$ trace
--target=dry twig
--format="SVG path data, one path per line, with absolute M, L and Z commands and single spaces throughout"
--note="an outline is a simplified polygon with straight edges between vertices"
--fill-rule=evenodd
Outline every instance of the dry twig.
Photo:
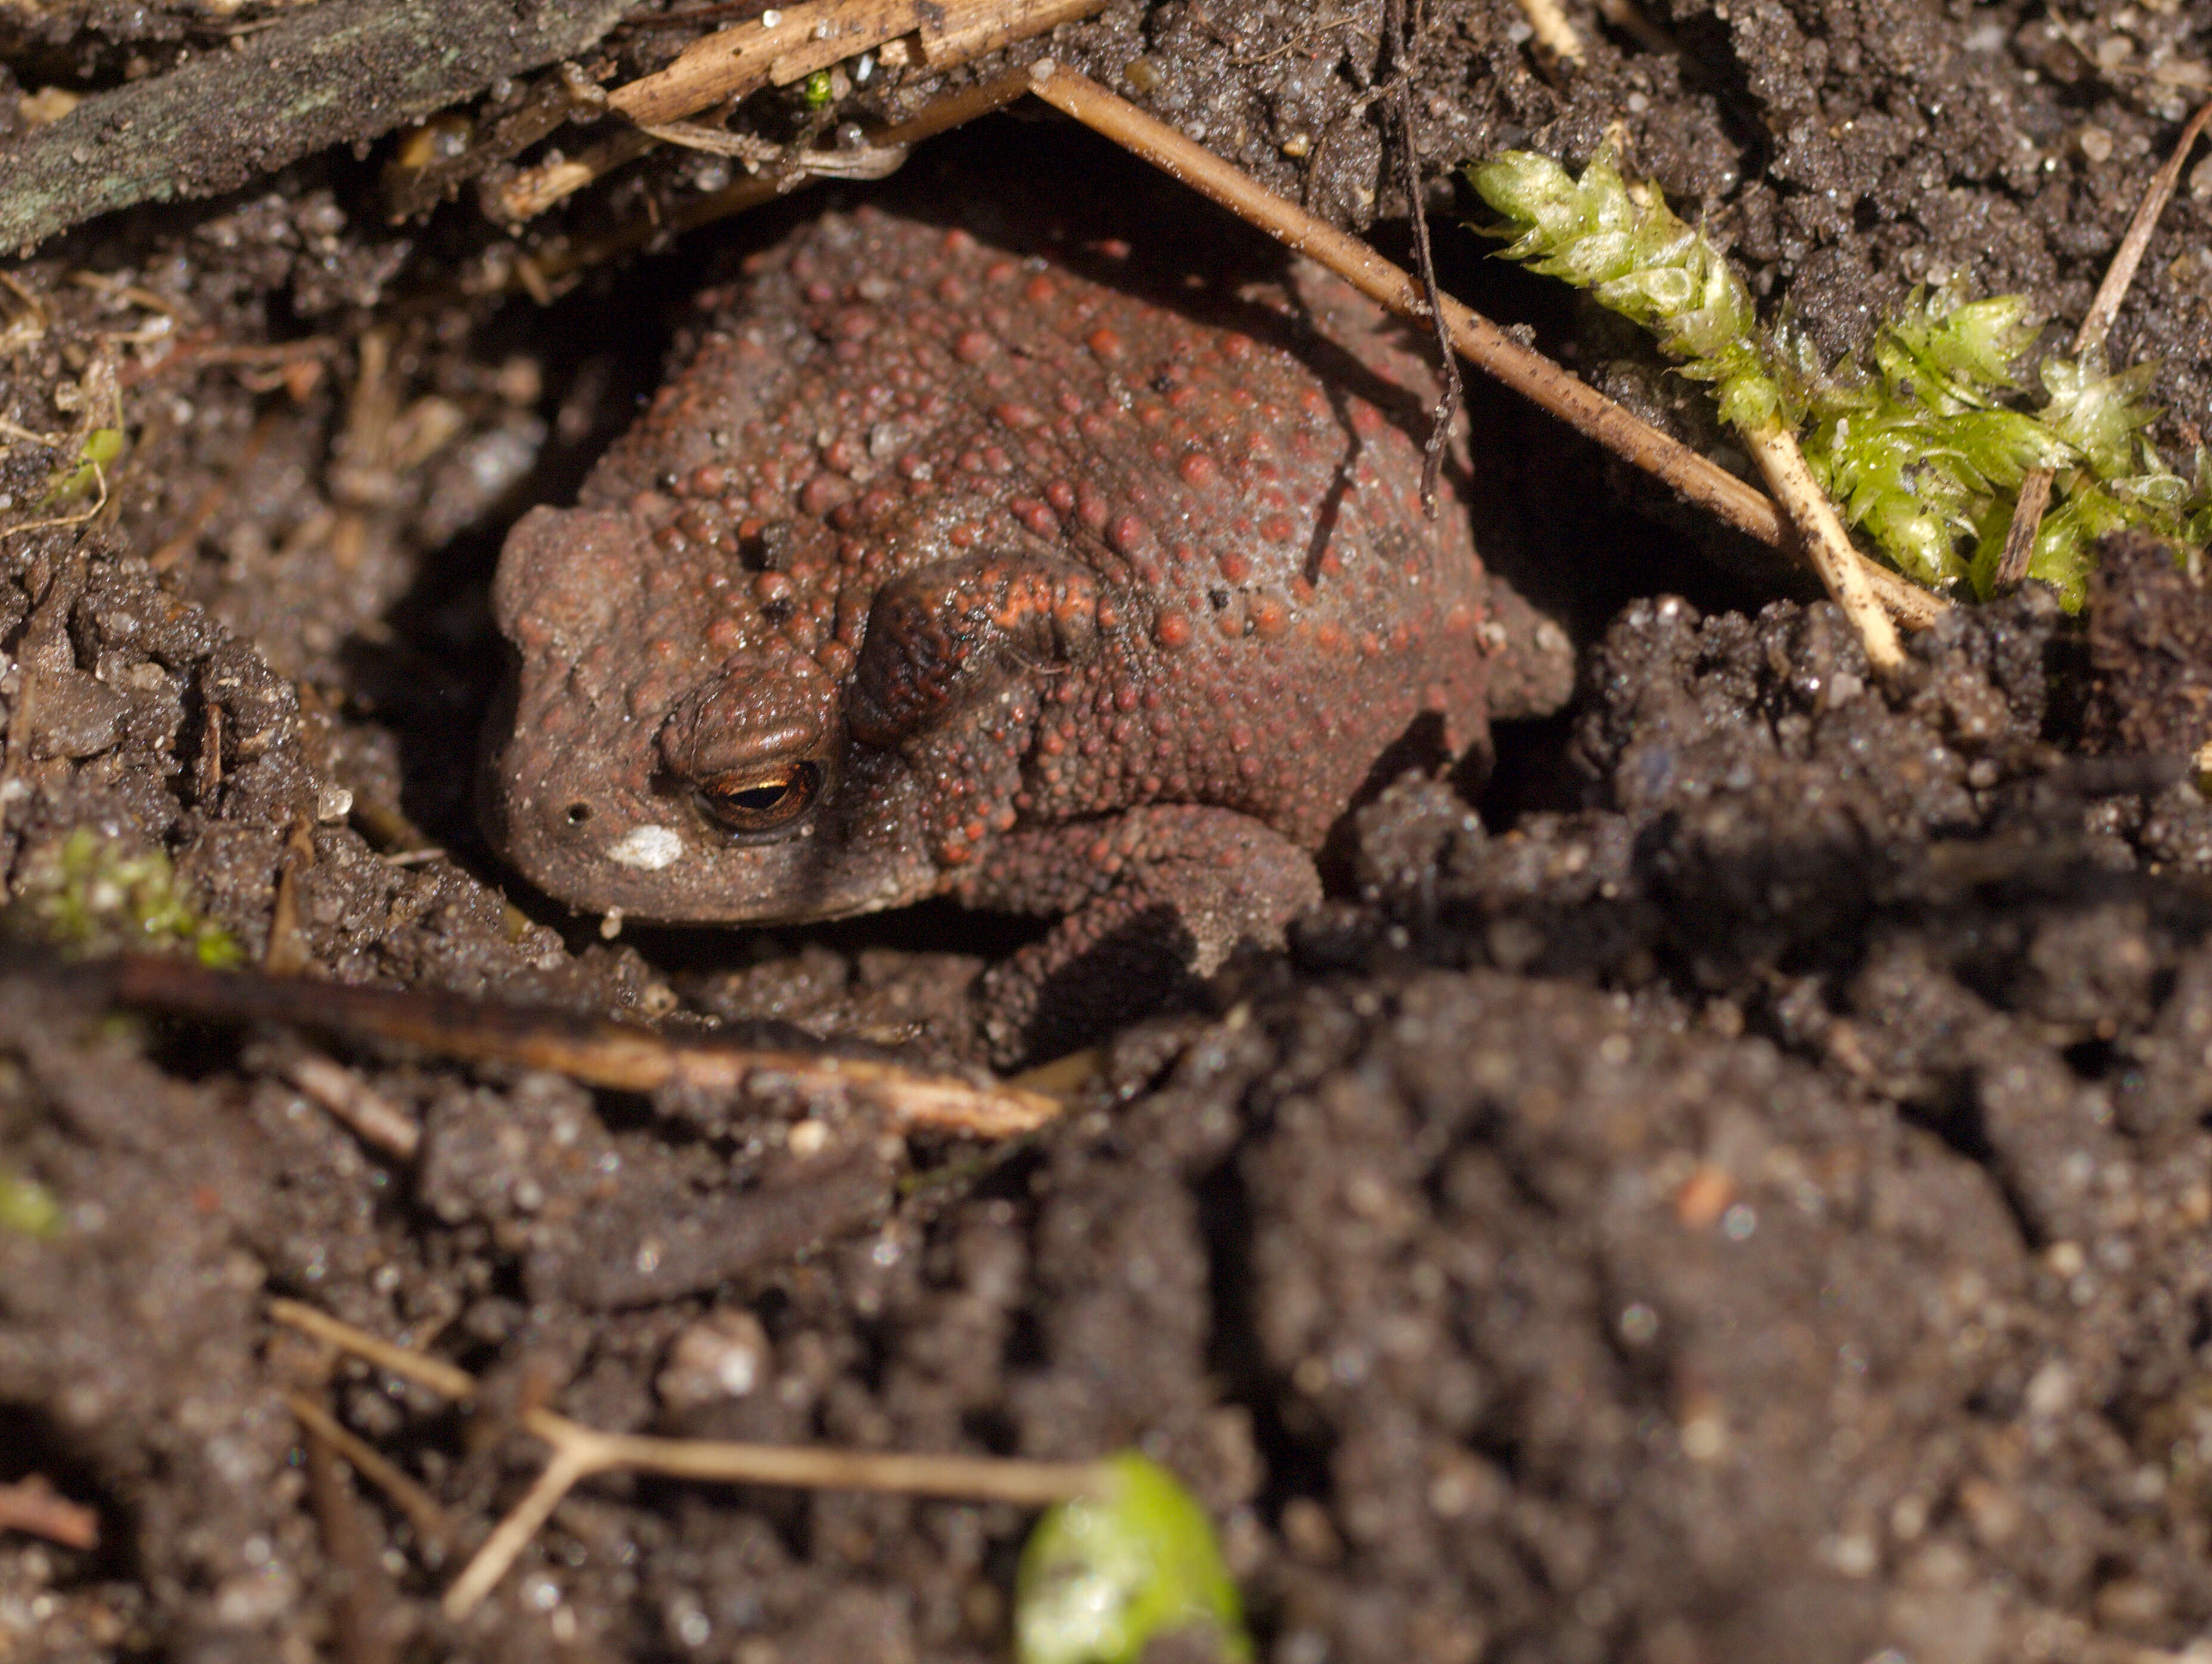
M 605 1433 L 538 1406 L 523 1411 L 520 1425 L 552 1448 L 552 1457 L 523 1499 L 503 1517 L 447 1591 L 443 1604 L 449 1617 L 463 1619 L 488 1595 L 568 1491 L 593 1474 L 624 1469 L 715 1482 L 936 1496 L 1043 1506 L 1111 1488 L 1114 1473 L 1108 1465 L 770 1445 Z M 413 1354 L 297 1301 L 273 1300 L 271 1317 L 460 1402 L 474 1397 L 477 1384 L 466 1372 Z M 295 1396 L 287 1401 L 312 1432 L 349 1454 L 358 1444 L 313 1402 Z
M 1903 655 L 1893 625 L 1878 601 L 1866 575 L 1869 565 L 1852 546 L 1832 501 L 1813 476 L 1793 431 L 1784 423 L 1774 422 L 1746 431 L 1745 440 L 1766 483 L 1801 532 L 1804 545 L 1830 594 L 1856 628 L 1870 665 L 1878 672 L 1889 673 L 1902 665 Z
M 270 923 L 261 963 L 263 973 L 272 977 L 292 978 L 307 970 L 313 963 L 299 911 L 299 886 L 317 862 L 311 817 L 303 812 L 293 823 L 277 871 Z
M 422 1132 L 417 1120 L 374 1089 L 354 1072 L 320 1054 L 302 1050 L 284 1060 L 281 1071 L 292 1084 L 372 1147 L 402 1162 L 411 1162 L 419 1147 Z
M 304 1442 L 309 1496 L 328 1566 L 326 1582 L 331 1606 L 332 1638 L 338 1664 L 388 1664 L 393 1655 L 393 1637 L 387 1626 L 396 1592 L 375 1552 L 343 1461 L 332 1443 L 311 1424 Z
M 0 417 L 0 439 L 16 444 L 28 444 L 51 449 L 61 449 L 69 443 L 69 434 L 47 433 L 26 428 L 5 417 Z
M 609 106 L 642 126 L 670 122 L 768 84 L 787 85 L 866 51 L 876 50 L 888 66 L 911 63 L 942 70 L 1102 9 L 1104 0 L 802 0 L 801 3 L 771 10 L 693 43 L 665 69 L 612 90 Z
M 477 1385 L 473 1376 L 457 1367 L 380 1339 L 303 1303 L 281 1297 L 270 1300 L 269 1315 L 274 1320 L 359 1358 L 378 1369 L 422 1387 L 443 1398 L 465 1402 L 475 1395 Z
M 0 1531 L 13 1530 L 33 1535 L 72 1549 L 89 1550 L 98 1546 L 98 1515 L 93 1509 L 63 1497 L 42 1478 L 35 1475 L 12 1483 L 0 1484 Z
M 542 302 L 552 298 L 551 284 L 578 271 L 633 251 L 665 235 L 675 235 L 763 204 L 823 176 L 804 169 L 793 179 L 750 177 L 680 205 L 656 224 L 635 223 L 607 237 L 568 250 L 541 255 L 529 264 L 518 260 L 514 276 L 519 286 L 540 285 L 544 293 L 532 293 Z M 1009 104 L 1029 91 L 1029 71 L 1018 70 L 933 101 L 910 119 L 870 135 L 867 151 L 903 157 L 912 145 Z
M 431 1493 L 332 1417 L 324 1406 L 301 1392 L 286 1394 L 285 1405 L 309 1433 L 326 1444 L 360 1475 L 383 1492 L 414 1528 L 418 1540 L 429 1555 L 441 1555 L 454 1535 L 454 1521 Z M 374 1339 L 355 1330 L 348 1339 Z M 313 1308 L 298 1307 L 298 1313 L 312 1313 Z
M 604 107 L 629 118 L 634 126 L 571 156 L 524 170 L 496 192 L 490 211 L 509 224 L 526 221 L 663 141 L 733 157 L 750 173 L 771 168 L 772 187 L 758 196 L 739 185 L 737 203 L 707 214 L 712 219 L 782 193 L 815 177 L 869 179 L 887 175 L 904 161 L 906 140 L 885 134 L 861 149 L 790 149 L 686 118 L 709 109 L 727 107 L 764 84 L 785 85 L 866 52 L 887 66 L 919 65 L 940 70 L 1096 12 L 1105 0 L 802 0 L 802 4 L 767 11 L 691 44 L 670 65 L 604 94 Z
M 1685 58 L 1679 42 L 1649 17 L 1632 0 L 1597 0 L 1597 9 L 1601 18 L 1610 26 L 1627 34 L 1647 50 L 1662 57 Z M 1686 60 L 1686 70 L 1691 67 Z
M 49 325 L 48 312 L 38 295 L 13 274 L 0 270 L 0 285 L 15 298 L 21 310 L 0 331 L 0 355 L 9 355 L 41 339 Z
M 1420 491 L 1423 509 L 1432 522 L 1438 513 L 1437 486 L 1454 424 L 1465 400 L 1457 358 L 1444 318 L 1442 289 L 1437 278 L 1425 210 L 1412 98 L 1413 61 L 1417 43 L 1417 24 L 1406 0 L 1384 0 L 1384 31 L 1392 55 L 1393 83 L 1390 101 L 1397 119 L 1399 147 L 1413 240 L 1413 252 L 1427 317 L 1436 341 L 1443 385 L 1431 416 L 1431 430 L 1425 444 Z
M 563 63 L 533 83 L 516 103 L 481 130 L 447 112 L 430 118 L 404 137 L 383 180 L 389 220 L 395 223 L 432 210 L 466 182 L 549 136 L 573 117 L 605 114 L 605 92 L 574 63 Z
M 1556 58 L 1566 63 L 1580 64 L 1586 53 L 1580 36 L 1556 0 L 1516 0 L 1540 46 Z
M 0 538 L 54 527 L 81 525 L 95 518 L 106 506 L 109 500 L 109 483 L 105 471 L 95 459 L 88 462 L 93 471 L 98 489 L 94 501 L 81 512 L 36 519 L 0 528 Z
M 1111 1488 L 1113 1470 L 1102 1465 L 779 1446 L 603 1433 L 541 1408 L 524 1412 L 522 1426 L 553 1448 L 553 1455 L 528 1493 L 501 1521 L 447 1591 L 442 1606 L 449 1618 L 461 1619 L 480 1604 L 569 1490 L 585 1478 L 622 1469 L 716 1482 L 945 1497 L 1041 1507 Z
M 2153 177 L 2124 236 L 2075 336 L 2072 352 L 2078 357 L 2101 349 L 2112 322 L 2130 287 L 2196 141 L 2212 118 L 2212 103 L 2206 103 L 2194 113 L 2168 158 Z M 2025 579 L 2056 477 L 2052 469 L 2033 469 L 2023 478 L 1995 580 L 1999 590 L 2013 587 Z
M 581 150 L 525 167 L 485 195 L 485 212 L 495 222 L 514 229 L 600 178 L 645 154 L 659 142 L 654 134 L 635 127 L 617 131 Z
M 933 1130 L 999 1139 L 1033 1133 L 1060 1114 L 1059 1099 L 1013 1086 L 930 1074 L 878 1060 L 735 1046 L 712 1036 L 665 1036 L 639 1027 L 420 991 L 398 991 L 213 971 L 166 955 L 122 955 L 88 964 L 88 971 L 108 978 L 117 999 L 217 1019 L 281 1021 L 416 1044 L 451 1057 L 554 1070 L 594 1086 L 641 1094 L 672 1088 L 705 1095 L 795 1100 L 818 1106 L 854 1105 L 878 1109 L 899 1131 Z

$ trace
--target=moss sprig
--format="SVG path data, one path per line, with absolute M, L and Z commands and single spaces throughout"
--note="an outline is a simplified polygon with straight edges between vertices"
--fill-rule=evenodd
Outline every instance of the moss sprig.
M 1655 188 L 1630 186 L 1605 151 L 1591 161 L 1579 182 L 1548 156 L 1510 151 L 1468 171 L 1479 192 L 1507 222 L 1502 234 L 1516 236 L 1503 255 L 1591 292 L 1597 301 L 1647 329 L 1690 378 L 1712 383 L 1723 419 L 1737 427 L 1755 426 L 1782 410 L 1782 386 L 1769 367 L 1749 290 L 1717 249 L 1672 212 Z
M 0 1165 L 0 1230 L 40 1239 L 49 1239 L 59 1235 L 64 1224 L 64 1211 L 51 1192 L 35 1180 Z
M 1205 1510 L 1167 1471 L 1133 1449 L 1107 1459 L 1113 1481 L 1098 1493 L 1058 1504 L 1041 1518 L 1024 1549 L 1017 1574 L 1014 1612 L 1017 1664 L 1137 1664 L 1154 1639 L 1191 1627 L 1212 1631 L 1214 1655 L 1227 1664 L 1245 1664 L 1254 1655 L 1236 1589 Z
M 38 506 L 42 510 L 58 507 L 95 495 L 100 490 L 104 471 L 112 468 L 125 449 L 125 435 L 121 428 L 114 427 L 94 427 L 86 436 L 75 458 L 55 473 Z
M 230 933 L 192 908 L 166 853 L 82 825 L 71 829 L 61 841 L 27 851 L 15 881 L 16 895 L 8 911 L 7 924 L 15 930 L 84 957 L 126 950 L 184 952 L 211 969 L 228 969 L 243 963 L 243 951 Z
M 1931 589 L 1966 584 L 1988 593 L 2023 477 L 2033 469 L 2054 470 L 2053 508 L 2042 521 L 2028 574 L 2051 584 L 2069 610 L 2080 606 L 2096 538 L 2125 526 L 2198 542 L 2212 529 L 2212 473 L 2201 459 L 2186 480 L 2167 465 L 2144 433 L 2160 414 L 2148 395 L 2155 365 L 2109 373 L 2097 354 L 2045 359 L 2039 370 L 2043 401 L 2032 410 L 2014 372 L 2042 327 L 2017 295 L 1971 301 L 1918 291 L 1861 357 L 1824 365 L 1800 331 L 1762 327 L 1748 289 L 1717 246 L 1670 210 L 1656 187 L 1628 182 L 1602 152 L 1577 179 L 1550 158 L 1513 151 L 1468 169 L 1469 180 L 1502 220 L 1506 256 L 1588 290 L 1599 303 L 1645 327 L 1691 379 L 1711 383 L 1721 419 L 1747 434 L 1776 420 L 1798 430 L 1806 461 L 1849 523 L 1904 574 Z

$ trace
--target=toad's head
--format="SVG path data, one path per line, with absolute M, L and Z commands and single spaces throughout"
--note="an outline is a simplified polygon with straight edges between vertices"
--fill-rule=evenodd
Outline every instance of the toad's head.
M 938 888 L 912 775 L 896 752 L 866 746 L 849 736 L 844 714 L 851 646 L 830 637 L 810 653 L 766 617 L 743 571 L 694 546 L 674 561 L 653 544 L 636 510 L 538 508 L 517 525 L 503 551 L 493 595 L 497 624 L 519 654 L 509 721 L 493 726 L 481 792 L 487 831 L 503 856 L 547 893 L 579 908 L 667 921 L 793 922 L 848 915 L 915 900 Z

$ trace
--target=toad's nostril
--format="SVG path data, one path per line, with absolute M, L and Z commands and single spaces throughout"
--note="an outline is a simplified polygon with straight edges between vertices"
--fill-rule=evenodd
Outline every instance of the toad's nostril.
M 564 812 L 564 818 L 568 825 L 573 828 L 581 827 L 588 822 L 592 815 L 590 805 L 580 801 L 571 803 Z

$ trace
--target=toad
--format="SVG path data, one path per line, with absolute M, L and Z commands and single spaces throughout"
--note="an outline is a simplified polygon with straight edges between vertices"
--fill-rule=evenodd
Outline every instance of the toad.
M 1239 942 L 1280 943 L 1285 921 L 1322 896 L 1315 859 L 1356 800 L 1405 767 L 1486 755 L 1490 717 L 1564 698 L 1567 643 L 1483 568 L 1449 467 L 1433 520 L 1419 499 L 1433 379 L 1419 337 L 1328 276 L 1269 251 L 1256 284 L 1190 259 L 1186 239 L 1063 240 L 1010 227 L 1003 204 L 991 229 L 875 206 L 828 215 L 747 264 L 674 375 L 591 475 L 574 508 L 536 507 L 511 532 L 495 580 L 495 620 L 520 658 L 510 722 L 487 750 L 486 823 L 497 848 L 534 884 L 574 908 L 662 921 L 827 920 L 947 894 L 974 908 L 1062 916 L 1054 932 L 988 975 L 981 992 L 990 1051 L 1005 1060 L 1157 996 L 1164 973 L 1209 974 Z

